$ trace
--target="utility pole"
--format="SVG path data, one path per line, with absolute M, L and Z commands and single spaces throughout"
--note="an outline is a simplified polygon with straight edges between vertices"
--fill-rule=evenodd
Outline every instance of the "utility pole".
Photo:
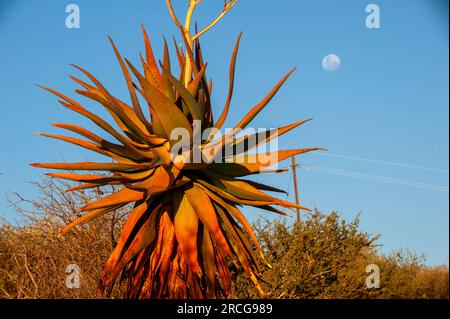
M 299 205 L 299 198 L 297 182 L 296 167 L 298 166 L 295 155 L 292 158 L 292 163 L 293 181 L 294 185 L 295 195 L 296 204 Z M 300 209 L 298 208 L 296 208 L 297 219 L 297 223 L 301 222 L 300 221 Z

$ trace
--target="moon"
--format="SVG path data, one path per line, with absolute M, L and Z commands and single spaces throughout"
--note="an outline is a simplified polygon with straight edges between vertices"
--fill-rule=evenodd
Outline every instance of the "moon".
M 335 54 L 329 54 L 325 56 L 322 61 L 322 66 L 325 71 L 329 71 L 330 72 L 335 71 L 339 68 L 341 64 L 341 60 L 340 57 Z

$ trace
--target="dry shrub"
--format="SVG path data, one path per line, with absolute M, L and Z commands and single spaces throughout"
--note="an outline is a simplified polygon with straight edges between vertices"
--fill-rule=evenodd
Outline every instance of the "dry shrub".
M 21 218 L 20 222 L 14 226 L 4 221 L 0 228 L 0 298 L 98 298 L 96 291 L 98 280 L 105 262 L 115 244 L 116 237 L 121 226 L 122 218 L 129 212 L 126 208 L 117 211 L 83 226 L 59 239 L 55 237 L 63 226 L 79 217 L 79 209 L 93 198 L 102 195 L 98 189 L 90 192 L 84 191 L 79 191 L 68 193 L 64 191 L 70 185 L 51 179 L 46 179 L 41 183 L 35 183 L 41 194 L 40 199 L 36 201 L 27 201 L 16 194 L 20 201 L 12 204 Z M 79 266 L 81 273 L 80 288 L 70 289 L 65 285 L 67 276 L 66 267 L 74 263 Z M 121 292 L 117 290 L 112 294 L 113 298 L 122 296 Z M 32 206 L 26 210 L 24 206 Z M 111 192 L 115 191 L 112 187 Z
M 386 257 L 377 253 L 377 242 L 379 237 L 360 231 L 358 218 L 349 223 L 342 220 L 337 213 L 325 215 L 317 211 L 299 224 L 291 225 L 279 220 L 261 220 L 254 225 L 255 232 L 273 269 L 264 268 L 262 274 L 263 287 L 269 298 L 448 298 L 448 266 L 426 267 L 423 259 L 412 253 L 401 251 Z M 16 226 L 6 222 L 0 225 L 0 298 L 99 298 L 96 292 L 97 282 L 105 262 L 114 246 L 124 218 L 130 212 L 127 207 L 80 227 L 59 240 L 55 237 L 62 227 L 80 216 L 79 209 L 88 202 L 105 194 L 98 189 L 68 193 L 63 190 L 71 185 L 50 179 L 46 179 L 39 183 L 35 183 L 41 194 L 37 201 L 27 201 L 18 195 L 19 201 L 12 205 L 22 219 Z M 239 298 L 261 298 L 240 270 L 234 269 L 236 283 L 233 296 Z M 377 264 L 381 272 L 380 289 L 367 289 L 365 283 L 367 275 L 365 271 L 368 264 Z M 79 265 L 81 272 L 81 285 L 79 289 L 66 288 L 66 267 L 71 264 Z M 122 288 L 114 288 L 112 298 L 121 298 L 123 294 Z M 116 191 L 111 187 L 110 192 Z

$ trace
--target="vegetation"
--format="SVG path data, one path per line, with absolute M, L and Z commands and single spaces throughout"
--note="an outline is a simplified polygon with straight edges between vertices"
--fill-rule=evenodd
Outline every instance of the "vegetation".
M 109 296 L 117 280 L 126 281 L 125 296 L 129 298 L 207 298 L 228 297 L 233 289 L 229 264 L 243 269 L 259 292 L 264 295 L 257 278 L 263 269 L 261 261 L 269 267 L 249 224 L 238 208 L 243 205 L 249 205 L 280 214 L 287 215 L 279 208 L 296 209 L 307 209 L 299 205 L 274 197 L 266 192 L 284 192 L 278 189 L 244 179 L 248 175 L 259 174 L 269 167 L 290 157 L 319 149 L 311 148 L 279 151 L 268 153 L 251 153 L 257 148 L 308 121 L 304 120 L 273 130 L 255 133 L 250 136 L 236 137 L 241 130 L 246 128 L 263 108 L 267 105 L 294 70 L 281 79 L 262 101 L 256 105 L 225 135 L 217 137 L 227 117 L 233 93 L 236 58 L 241 36 L 237 39 L 230 65 L 230 81 L 227 100 L 220 116 L 214 122 L 211 104 L 212 83 L 208 81 L 199 38 L 233 7 L 237 0 L 225 1 L 223 12 L 207 28 L 191 34 L 191 18 L 200 0 L 190 0 L 185 25 L 180 24 L 169 0 L 167 4 L 174 22 L 180 29 L 186 52 L 175 45 L 180 71 L 177 76 L 172 73 L 168 47 L 165 43 L 162 63 L 158 66 L 147 34 L 143 28 L 146 56 L 142 59 L 142 72 L 121 55 L 110 38 L 111 43 L 120 65 L 131 100 L 129 105 L 115 97 L 90 73 L 78 66 L 74 66 L 90 80 L 90 84 L 72 76 L 71 78 L 82 87 L 76 93 L 102 105 L 111 115 L 120 131 L 73 99 L 50 88 L 42 87 L 56 95 L 63 106 L 86 117 L 115 139 L 119 144 L 107 140 L 78 125 L 59 123 L 53 125 L 77 134 L 86 139 L 50 134 L 38 134 L 74 144 L 106 156 L 114 162 L 96 163 L 36 163 L 31 166 L 49 169 L 66 170 L 71 173 L 48 173 L 53 177 L 82 183 L 67 190 L 72 191 L 115 185 L 121 188 L 117 192 L 86 203 L 74 212 L 79 218 L 66 225 L 59 235 L 64 236 L 68 231 L 129 205 L 133 205 L 100 278 L 99 290 Z M 80 174 L 72 171 L 89 171 Z M 145 116 L 148 108 L 150 119 Z
M 261 220 L 254 224 L 254 230 L 262 249 L 273 268 L 263 271 L 260 282 L 268 298 L 448 298 L 448 266 L 429 267 L 424 265 L 424 259 L 408 252 L 400 252 L 387 256 L 377 253 L 379 237 L 359 231 L 359 221 L 344 222 L 335 212 L 326 215 L 316 211 L 298 225 L 291 225 L 279 220 Z M 62 226 L 76 219 L 80 207 L 100 196 L 98 188 L 91 191 L 80 190 L 70 193 L 63 192 L 70 185 L 48 178 L 38 185 L 42 195 L 38 201 L 28 202 L 21 198 L 14 206 L 23 219 L 19 225 L 4 222 L 0 227 L 0 298 L 98 298 L 103 296 L 96 294 L 97 284 L 104 262 L 115 247 L 118 234 L 132 207 L 126 207 L 101 217 L 58 240 L 54 237 Z M 259 294 L 243 271 L 230 266 L 233 277 L 236 281 L 231 298 L 261 298 Z M 67 289 L 66 284 L 66 267 L 70 264 L 77 264 L 81 271 L 81 284 L 79 289 Z M 380 267 L 380 289 L 367 289 L 365 283 L 367 275 L 366 266 L 374 263 Z M 123 298 L 126 287 L 122 285 L 114 288 L 111 293 L 112 298 Z
M 359 219 L 348 222 L 342 220 L 336 212 L 326 215 L 316 210 L 309 218 L 299 224 L 289 225 L 284 222 L 263 220 L 255 225 L 255 230 L 266 255 L 273 267 L 263 273 L 263 287 L 268 293 L 265 298 L 297 298 L 308 299 L 341 298 L 363 299 L 372 298 L 448 298 L 448 266 L 429 267 L 425 266 L 425 258 L 408 251 L 399 251 L 388 256 L 377 253 L 379 236 L 374 236 L 359 230 Z M 376 264 L 380 271 L 380 288 L 367 289 L 366 282 L 367 277 L 366 266 Z M 235 296 L 242 298 L 259 298 L 258 294 L 241 277 L 235 289 Z

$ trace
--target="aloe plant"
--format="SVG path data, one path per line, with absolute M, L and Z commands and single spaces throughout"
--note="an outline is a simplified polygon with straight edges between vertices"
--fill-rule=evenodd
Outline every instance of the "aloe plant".
M 61 230 L 61 236 L 75 227 L 129 204 L 135 205 L 123 228 L 116 247 L 107 261 L 99 285 L 100 292 L 108 294 L 117 282 L 126 282 L 126 298 L 208 298 L 229 297 L 232 288 L 231 263 L 243 268 L 255 286 L 264 294 L 257 280 L 260 270 L 267 262 L 249 223 L 239 208 L 246 205 L 285 215 L 283 209 L 308 209 L 299 205 L 274 197 L 266 193 L 284 191 L 243 178 L 247 176 L 264 172 L 270 166 L 293 156 L 318 149 L 316 148 L 285 150 L 261 154 L 249 151 L 309 121 L 305 120 L 262 133 L 256 133 L 259 145 L 250 145 L 248 136 L 237 138 L 235 133 L 247 127 L 255 117 L 269 102 L 294 70 L 282 78 L 262 101 L 256 105 L 226 134 L 218 138 L 214 133 L 222 128 L 227 117 L 233 93 L 236 60 L 241 35 L 239 35 L 231 58 L 228 97 L 222 112 L 215 122 L 211 102 L 212 85 L 207 79 L 199 38 L 222 18 L 236 4 L 235 0 L 225 4 L 223 12 L 207 27 L 194 35 L 191 34 L 191 21 L 194 10 L 201 1 L 190 1 L 185 25 L 180 24 L 169 0 L 166 1 L 173 20 L 180 29 L 185 51 L 175 44 L 179 67 L 179 76 L 172 73 L 168 45 L 164 43 L 163 61 L 158 63 L 155 58 L 148 35 L 142 26 L 146 57 L 141 56 L 142 71 L 122 57 L 111 39 L 111 43 L 120 65 L 130 96 L 130 104 L 120 100 L 107 90 L 96 77 L 81 67 L 74 66 L 90 80 L 90 84 L 74 76 L 70 77 L 82 87 L 74 92 L 101 104 L 110 114 L 120 131 L 73 99 L 50 88 L 42 87 L 56 95 L 63 106 L 86 117 L 114 138 L 115 142 L 109 141 L 78 125 L 57 123 L 53 126 L 73 132 L 85 138 L 48 134 L 41 135 L 71 143 L 111 158 L 113 162 L 99 163 L 94 162 L 30 164 L 35 167 L 71 171 L 63 173 L 49 173 L 50 176 L 81 183 L 67 191 L 121 184 L 120 191 L 90 203 L 81 209 L 84 215 Z M 193 136 L 199 132 L 194 123 L 200 123 L 200 133 L 212 132 L 200 138 L 200 143 L 195 145 L 193 137 L 184 145 L 187 151 L 173 153 L 172 148 L 181 141 L 170 138 L 174 130 L 181 129 Z M 208 160 L 192 161 L 195 149 L 209 156 Z M 223 151 L 230 147 L 243 150 L 226 159 Z M 144 115 L 143 106 L 149 109 L 150 119 Z M 88 174 L 77 174 L 72 171 L 88 171 Z

